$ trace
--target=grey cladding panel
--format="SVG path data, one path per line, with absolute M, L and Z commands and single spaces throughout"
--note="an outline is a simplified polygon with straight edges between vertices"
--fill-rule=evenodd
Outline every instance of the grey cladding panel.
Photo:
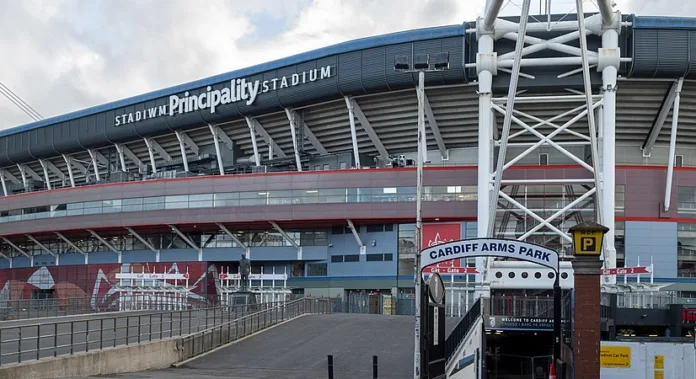
M 355 52 L 345 53 L 340 55 L 337 73 L 339 81 L 340 92 L 344 93 L 357 94 L 364 93 L 361 77 L 362 69 L 361 65 L 362 61 L 362 51 L 353 51 Z
M 6 137 L 8 140 L 8 156 L 12 163 L 20 163 L 29 161 L 33 160 L 29 150 L 29 132 L 24 132 Z
M 417 83 L 417 75 L 394 71 L 394 58 L 398 55 L 412 56 L 413 50 L 413 44 L 401 44 L 385 47 L 385 54 L 387 66 L 386 73 L 386 77 L 388 88 L 392 90 L 407 87 L 414 87 Z
M 30 133 L 30 141 L 31 139 L 30 148 L 30 152 L 32 156 L 37 157 L 41 157 L 49 155 L 56 155 L 56 152 L 53 147 L 53 144 L 40 143 L 40 141 L 53 141 L 53 134 L 54 128 L 42 128 L 31 131 L 36 133 Z
M 74 136 L 71 131 L 69 122 L 64 122 L 59 124 L 58 124 L 50 129 L 54 129 L 53 140 L 53 145 L 57 152 L 63 152 L 68 151 L 75 146 L 76 133 Z
M 433 54 L 443 52 L 441 40 L 431 40 L 427 41 L 418 41 L 413 44 L 413 48 L 414 54 Z M 432 86 L 443 85 L 444 81 L 441 72 L 432 72 L 425 75 L 425 84 L 428 86 Z
M 384 90 L 386 83 L 386 70 L 390 70 L 393 71 L 393 57 L 391 60 L 386 59 L 385 50 L 383 47 L 368 49 L 362 51 L 362 87 L 369 92 L 375 90 Z
M 0 138 L 0 161 L 4 161 L 9 162 L 10 160 L 8 156 L 9 149 L 8 146 L 8 138 Z
M 688 30 L 640 29 L 635 29 L 633 40 L 633 62 L 631 76 L 637 77 L 672 78 L 682 76 L 692 77 L 696 75 L 693 62 L 696 57 L 694 50 L 689 47 L 694 45 L 693 40 L 696 36 L 694 32 Z

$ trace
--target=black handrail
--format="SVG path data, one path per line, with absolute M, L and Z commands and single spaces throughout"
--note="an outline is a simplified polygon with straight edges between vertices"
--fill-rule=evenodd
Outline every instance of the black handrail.
M 468 333 L 481 314 L 481 299 L 479 298 L 469 310 L 466 314 L 458 323 L 450 334 L 446 339 L 445 344 L 445 358 L 447 360 L 456 353 L 457 348 Z

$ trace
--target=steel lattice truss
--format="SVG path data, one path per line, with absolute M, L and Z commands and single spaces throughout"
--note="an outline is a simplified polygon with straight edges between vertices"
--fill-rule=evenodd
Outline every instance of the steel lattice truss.
M 613 12 L 606 2 L 599 2 L 601 13 L 585 18 L 582 0 L 576 0 L 578 21 L 552 21 L 550 15 L 545 23 L 529 17 L 530 1 L 524 0 L 519 24 L 496 18 L 503 1 L 492 1 L 484 18 L 479 18 L 476 30 L 479 43 L 477 62 L 468 67 L 476 67 L 479 77 L 479 235 L 523 240 L 549 246 L 564 254 L 572 241 L 567 231 L 570 226 L 591 219 L 614 228 L 614 200 L 616 80 L 619 64 L 631 59 L 622 57 L 617 41 L 622 25 L 620 12 Z M 527 179 L 509 174 L 510 168 L 521 163 L 540 148 L 547 148 L 558 153 L 588 171 L 588 175 L 575 179 L 552 178 Z M 569 76 L 582 75 L 583 89 L 566 89 L 560 95 L 521 96 L 524 91 L 517 91 L 520 77 L 535 80 L 534 72 L 524 72 L 525 68 L 532 69 L 567 66 L 569 70 L 556 77 L 560 89 Z M 492 78 L 499 71 L 510 74 L 510 83 L 507 98 L 494 98 L 492 94 Z M 515 51 L 496 56 L 494 40 L 507 39 L 516 42 Z M 615 267 L 615 251 L 613 245 L 613 231 L 606 238 L 605 267 Z M 550 103 L 568 103 L 567 110 L 551 116 L 537 112 Z M 588 51 L 587 35 L 602 36 L 602 47 L 597 51 Z M 602 87 L 594 90 L 591 85 L 591 68 L 602 73 Z M 561 34 L 551 39 L 535 38 L 534 33 L 553 31 Z M 484 259 L 477 264 L 483 269 L 486 283 L 491 260 Z M 501 114 L 503 118 L 501 131 L 495 120 Z M 544 51 L 545 56 L 533 55 Z

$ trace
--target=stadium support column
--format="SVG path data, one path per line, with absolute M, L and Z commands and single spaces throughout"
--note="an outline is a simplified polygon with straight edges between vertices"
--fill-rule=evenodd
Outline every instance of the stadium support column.
M 4 170 L 0 170 L 0 184 L 2 187 L 3 192 L 3 196 L 8 196 L 8 191 L 7 186 L 5 182 L 4 174 Z
M 497 56 L 494 50 L 494 24 L 490 25 L 490 29 L 486 28 L 481 19 L 479 19 L 477 31 L 478 39 L 478 52 L 476 65 L 478 76 L 479 105 L 478 146 L 477 222 L 477 234 L 479 238 L 488 237 L 490 218 L 491 199 L 493 198 L 491 191 L 492 160 L 493 154 L 492 148 L 493 144 L 491 104 L 492 100 L 492 85 L 493 75 L 497 74 Z M 476 283 L 485 280 L 486 270 L 486 261 L 482 258 L 476 258 L 476 267 L 481 274 L 477 274 Z M 480 297 L 482 293 L 478 293 L 475 297 Z
M 601 174 L 602 182 L 601 194 L 602 224 L 609 228 L 605 241 L 605 255 L 604 260 L 605 268 L 616 268 L 616 250 L 614 245 L 615 225 L 615 173 L 616 115 L 616 94 L 617 74 L 620 62 L 620 50 L 618 46 L 618 37 L 621 26 L 620 22 L 621 18 L 620 13 L 615 12 L 610 25 L 603 24 L 602 41 L 602 47 L 599 53 L 598 69 L 602 74 L 603 109 L 602 114 L 602 122 L 603 134 Z M 609 276 L 605 277 L 607 283 L 615 284 L 616 276 Z

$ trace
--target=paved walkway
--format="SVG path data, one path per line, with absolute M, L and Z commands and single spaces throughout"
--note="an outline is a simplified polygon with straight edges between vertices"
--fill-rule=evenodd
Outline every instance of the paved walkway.
M 372 378 L 372 355 L 379 355 L 379 379 L 402 379 L 411 375 L 413 358 L 413 317 L 354 314 L 332 314 L 305 316 L 269 330 L 193 361 L 181 368 L 172 368 L 164 370 L 112 376 L 121 379 L 189 379 L 193 378 L 260 379 L 327 379 L 327 354 L 333 354 L 335 378 Z M 448 320 L 447 328 L 449 332 L 457 320 Z

